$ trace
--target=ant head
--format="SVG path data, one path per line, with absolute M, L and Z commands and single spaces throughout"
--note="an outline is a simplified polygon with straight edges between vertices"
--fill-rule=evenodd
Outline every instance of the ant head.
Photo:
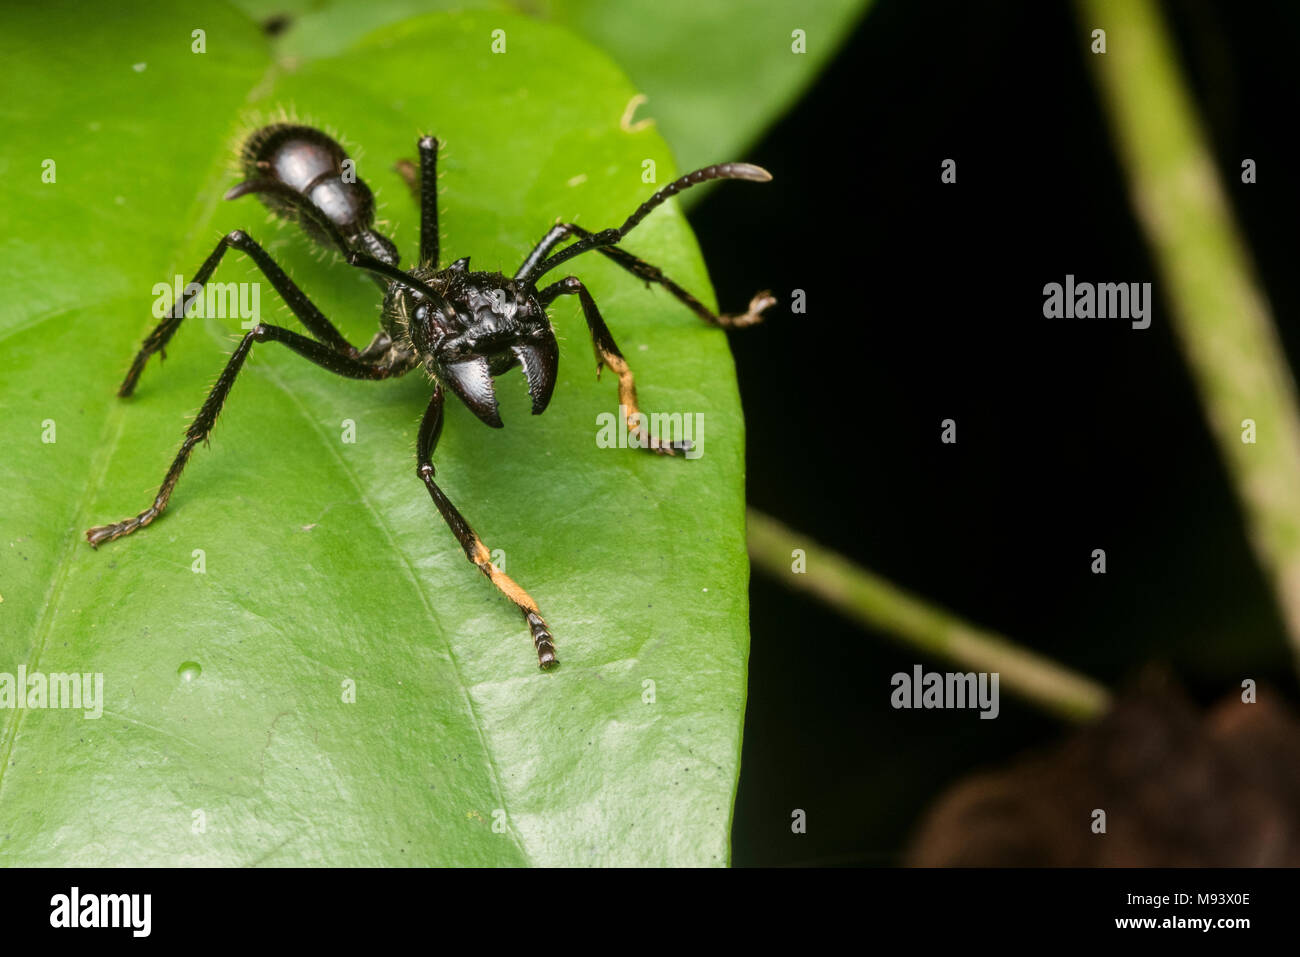
M 529 288 L 496 273 L 469 273 L 467 259 L 460 260 L 429 279 L 429 287 L 441 294 L 437 301 L 414 293 L 407 302 L 408 328 L 411 341 L 422 357 L 429 372 L 451 390 L 488 426 L 502 427 L 493 379 L 516 365 L 521 366 L 532 401 L 532 414 L 540 414 L 547 408 L 557 380 L 558 346 L 547 316 Z

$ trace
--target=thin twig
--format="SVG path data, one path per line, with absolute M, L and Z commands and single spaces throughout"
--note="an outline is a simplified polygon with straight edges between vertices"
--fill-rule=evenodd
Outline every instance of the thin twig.
M 754 566 L 792 588 L 810 593 L 846 615 L 903 643 L 977 671 L 999 672 L 1001 687 L 1056 714 L 1074 721 L 1097 717 L 1109 707 L 1110 696 L 1104 687 L 995 633 L 978 628 L 945 611 L 931 605 L 760 512 L 748 510 L 748 550 Z M 793 571 L 795 549 L 803 549 L 803 572 Z
M 1300 429 L 1295 386 L 1264 295 L 1258 286 L 1248 253 L 1226 198 L 1159 8 L 1152 0 L 1079 0 L 1082 49 L 1090 51 L 1092 30 L 1106 30 L 1106 53 L 1083 52 L 1094 67 L 1128 179 L 1132 202 L 1158 263 L 1171 313 L 1169 317 L 1196 382 L 1206 417 L 1243 507 L 1251 546 L 1272 584 L 1294 652 L 1300 659 Z M 1289 176 L 1289 170 L 1270 169 L 1260 175 Z

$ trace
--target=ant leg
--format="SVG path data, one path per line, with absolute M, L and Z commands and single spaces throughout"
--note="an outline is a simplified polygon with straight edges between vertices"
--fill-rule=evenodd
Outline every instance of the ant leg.
M 312 339 L 281 327 L 260 324 L 245 335 L 229 359 L 195 419 L 187 430 L 181 447 L 175 457 L 151 506 L 132 518 L 114 524 L 94 527 L 86 531 L 87 541 L 94 547 L 123 536 L 151 523 L 165 508 L 194 447 L 200 442 L 206 442 L 227 397 L 254 343 L 263 341 L 280 342 L 299 355 L 324 368 L 347 378 L 378 380 L 401 374 L 406 369 L 401 366 L 370 364 L 338 352 Z
M 689 292 L 674 282 L 657 267 L 615 246 L 596 246 L 595 249 L 647 283 L 658 283 L 705 322 L 726 328 L 741 328 L 761 321 L 763 312 L 777 302 L 770 291 L 764 290 L 753 296 L 745 313 L 738 315 L 714 313 Z M 524 262 L 520 269 L 521 273 L 531 269 L 537 260 L 544 256 L 561 240 L 570 234 L 588 240 L 594 234 L 574 224 L 566 223 L 552 228 Z
M 439 141 L 433 136 L 422 136 L 418 142 L 420 161 L 419 172 L 410 160 L 399 160 L 394 168 L 400 174 L 420 206 L 421 216 L 420 265 L 436 268 L 439 260 L 439 239 L 436 165 Z
M 127 397 L 131 395 L 150 356 L 159 351 L 165 359 L 165 348 L 183 320 L 190 305 L 202 292 L 203 288 L 229 248 L 236 248 L 248 254 L 306 328 L 315 336 L 336 352 L 353 357 L 359 353 L 258 244 L 242 230 L 235 230 L 222 238 L 182 293 L 180 300 L 174 303 L 163 319 L 144 341 L 118 391 L 118 396 Z
M 577 227 L 572 224 L 563 223 L 553 226 L 526 257 L 514 275 L 516 281 L 524 282 L 559 242 L 576 232 Z
M 738 179 L 759 182 L 771 181 L 771 174 L 760 167 L 745 163 L 723 163 L 696 170 L 677 179 L 658 191 L 631 214 L 620 227 L 607 229 L 588 235 L 572 245 L 543 260 L 539 252 L 554 232 L 562 227 L 554 227 L 525 261 L 525 265 L 514 278 L 520 281 L 533 281 L 572 258 L 593 249 L 615 245 L 652 211 L 671 197 L 695 185 L 717 179 Z M 551 240 L 552 247 L 558 239 Z
M 689 452 L 694 445 L 689 441 L 667 441 L 651 436 L 645 424 L 645 417 L 639 410 L 634 376 L 585 286 L 578 278 L 570 276 L 542 290 L 537 296 L 540 303 L 545 309 L 560 295 L 578 295 L 591 335 L 597 363 L 597 378 L 605 365 L 609 366 L 619 378 L 619 403 L 626 416 L 626 425 L 634 442 L 659 454 L 674 455 L 678 452 Z
M 535 602 L 524 589 L 492 564 L 488 549 L 435 482 L 432 455 L 442 430 L 444 394 L 442 386 L 438 383 L 420 426 L 417 447 L 417 472 L 425 484 L 438 510 L 464 550 L 467 558 L 483 572 L 496 587 L 519 608 L 529 627 L 541 669 L 548 669 L 558 664 L 552 635 Z
M 420 137 L 420 195 L 416 197 L 420 202 L 420 265 L 438 269 L 438 139 L 433 137 Z M 412 192 L 415 191 L 415 171 L 406 159 L 406 168 L 398 165 L 398 171 L 406 181 Z
M 452 307 L 442 295 L 426 283 L 395 265 L 377 258 L 363 251 L 357 250 L 350 253 L 344 261 L 350 266 L 365 270 L 385 279 L 389 282 L 404 285 L 440 309 L 452 311 Z

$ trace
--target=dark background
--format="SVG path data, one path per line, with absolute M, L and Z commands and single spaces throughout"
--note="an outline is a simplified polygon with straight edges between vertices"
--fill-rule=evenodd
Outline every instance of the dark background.
M 1161 284 L 1134 218 L 1089 69 L 1088 36 L 1069 3 L 911 3 L 878 1 L 833 63 L 793 111 L 744 157 L 772 169 L 777 180 L 764 193 L 716 188 L 691 215 L 724 309 L 740 309 L 756 288 L 771 287 L 783 300 L 764 325 L 731 335 L 747 418 L 749 502 L 925 598 L 1119 689 L 1150 663 L 1164 664 L 1203 705 L 1237 689 L 1245 676 L 1276 685 L 1296 701 L 1295 677 L 1281 625 L 1173 335 Z M 892 710 L 890 675 L 940 665 L 754 573 L 749 700 L 733 850 L 735 865 L 894 863 L 925 807 L 961 776 L 1062 739 L 1068 727 L 1004 693 L 1000 718 L 982 722 L 973 712 Z M 1300 6 L 1198 2 L 1165 4 L 1231 202 L 1245 231 L 1293 366 L 1300 355 L 1300 296 L 1292 283 L 1300 192 L 1285 145 L 1294 133 Z M 1042 287 L 1071 273 L 1082 281 L 1154 283 L 1152 328 L 1134 331 L 1125 320 L 1044 320 Z M 1258 163 L 1258 183 L 1240 183 L 1240 162 L 1249 156 Z M 957 445 L 939 443 L 943 418 L 957 420 Z M 1108 574 L 1090 573 L 1092 549 L 1106 549 Z M 807 314 L 788 313 L 793 289 L 807 291 Z M 957 160 L 957 184 L 940 183 L 940 163 Z M 807 811 L 807 834 L 791 834 L 791 811 Z

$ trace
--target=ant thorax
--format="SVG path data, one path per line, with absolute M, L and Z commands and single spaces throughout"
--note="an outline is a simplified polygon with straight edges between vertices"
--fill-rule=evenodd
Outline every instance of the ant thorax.
M 441 298 L 434 302 L 418 290 L 398 282 L 391 285 L 385 300 L 383 322 L 392 339 L 416 354 L 427 372 L 459 396 L 482 421 L 497 428 L 501 425 L 492 378 L 521 365 L 531 394 L 534 414 L 544 411 L 554 386 L 559 352 L 546 311 L 528 289 L 499 272 L 469 272 L 467 259 L 461 259 L 445 269 L 415 268 L 409 273 Z
M 535 338 L 538 332 L 550 327 L 543 308 L 516 283 L 498 272 L 467 272 L 458 263 L 446 269 L 436 270 L 425 267 L 410 270 L 411 274 L 444 297 L 444 303 L 431 303 L 418 291 L 397 282 L 390 287 L 384 305 L 383 319 L 387 331 L 394 341 L 405 342 L 423 358 L 435 357 L 443 361 L 454 361 L 480 356 L 492 358 L 518 341 Z

